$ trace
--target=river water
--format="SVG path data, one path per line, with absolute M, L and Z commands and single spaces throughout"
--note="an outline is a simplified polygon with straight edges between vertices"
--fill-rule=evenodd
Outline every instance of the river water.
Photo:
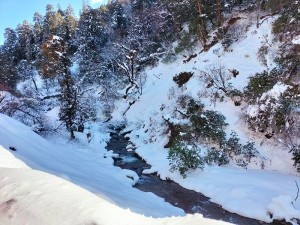
M 129 139 L 125 137 L 125 134 L 121 134 L 117 132 L 112 132 L 110 141 L 107 145 L 107 150 L 112 150 L 120 156 L 114 159 L 114 164 L 124 169 L 134 170 L 138 175 L 140 179 L 134 187 L 142 191 L 151 192 L 163 198 L 167 202 L 182 209 L 187 213 L 191 214 L 198 213 L 202 214 L 204 217 L 228 222 L 241 225 L 266 225 L 267 223 L 250 218 L 247 218 L 234 213 L 229 212 L 225 210 L 219 205 L 210 201 L 209 198 L 200 193 L 186 189 L 171 180 L 162 180 L 155 174 L 146 175 L 141 173 L 144 169 L 148 169 L 152 166 L 149 165 L 137 155 L 134 151 L 128 152 L 126 146 L 130 143 Z M 272 225 L 283 225 L 292 224 L 282 221 L 275 221 L 269 224 Z

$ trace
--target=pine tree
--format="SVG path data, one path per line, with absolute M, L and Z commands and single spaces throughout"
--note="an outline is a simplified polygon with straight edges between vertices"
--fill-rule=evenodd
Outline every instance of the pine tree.
M 17 43 L 18 39 L 17 34 L 15 30 L 11 28 L 6 28 L 5 31 L 4 35 L 5 39 L 3 46 L 1 46 L 0 57 L 0 61 L 1 65 L 0 72 L 1 81 L 7 85 L 13 88 L 15 87 L 17 82 L 19 79 L 17 75 L 16 67 L 18 60 L 18 54 Z
M 46 7 L 46 13 L 43 19 L 43 25 L 42 30 L 43 36 L 43 40 L 47 40 L 49 39 L 51 35 L 57 35 L 57 24 L 56 13 L 54 9 L 54 6 L 50 4 L 49 3 Z
M 92 9 L 87 6 L 85 6 L 80 16 L 78 27 L 78 31 L 76 35 L 76 45 L 78 46 L 78 50 L 76 54 L 79 67 L 79 72 L 80 76 L 85 76 L 88 80 L 101 82 L 102 77 L 101 68 L 101 49 L 107 41 L 107 33 L 103 25 L 103 21 L 102 17 L 103 13 L 100 9 Z
M 74 131 L 76 130 L 75 125 L 75 121 L 77 109 L 77 96 L 73 86 L 74 82 L 72 78 L 69 70 L 70 64 L 70 60 L 67 54 L 67 48 L 66 44 L 61 37 L 51 35 L 48 41 L 43 44 L 42 50 L 46 60 L 43 66 L 43 71 L 44 77 L 50 77 L 58 79 L 61 91 L 60 104 L 60 108 L 59 117 L 61 121 L 63 121 L 67 129 L 70 133 L 70 138 L 73 139 L 75 138 Z
M 34 25 L 33 26 L 35 37 L 35 42 L 37 43 L 41 43 L 43 39 L 43 35 L 42 31 L 43 27 L 43 17 L 39 12 L 35 12 L 33 18 Z
M 116 38 L 124 38 L 127 34 L 128 23 L 128 19 L 125 14 L 123 6 L 117 1 L 113 2 L 110 2 L 107 6 L 108 9 L 111 16 L 111 25 L 114 30 L 114 32 L 116 36 Z
M 76 17 L 73 9 L 71 5 L 70 4 L 64 12 L 64 21 L 66 29 L 65 32 L 65 36 L 64 38 L 68 45 L 68 54 L 73 54 L 77 51 L 77 47 L 75 41 L 74 41 L 78 25 L 78 21 Z
M 33 28 L 27 21 L 24 21 L 22 25 L 20 23 L 18 26 L 16 31 L 18 35 L 18 39 L 16 48 L 18 49 L 18 61 L 21 60 L 27 60 L 30 62 L 34 61 L 36 56 L 35 55 L 34 48 L 35 40 Z

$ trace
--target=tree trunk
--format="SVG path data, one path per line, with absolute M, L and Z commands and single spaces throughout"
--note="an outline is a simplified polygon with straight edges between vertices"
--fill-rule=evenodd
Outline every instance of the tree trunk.
M 73 140 L 75 139 L 75 135 L 73 130 L 72 129 L 71 127 L 70 132 L 70 139 Z
M 218 3 L 218 12 L 217 21 L 217 25 L 219 28 L 222 24 L 222 19 L 223 21 L 222 14 L 222 5 L 221 0 L 218 0 L 217 5 Z
M 200 20 L 199 23 L 199 38 L 200 42 L 204 48 L 206 45 L 207 39 L 207 35 L 206 26 L 205 22 L 203 18 L 202 5 L 201 0 L 197 0 L 197 6 Z

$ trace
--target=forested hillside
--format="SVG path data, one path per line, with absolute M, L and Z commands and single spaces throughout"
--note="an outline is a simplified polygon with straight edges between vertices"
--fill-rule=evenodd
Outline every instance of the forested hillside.
M 258 50 L 258 59 L 267 66 L 264 72 L 253 75 L 243 90 L 234 89 L 227 81 L 230 77 L 222 65 L 212 65 L 209 72 L 201 72 L 207 88 L 213 89 L 217 99 L 219 94 L 232 98 L 237 106 L 243 102 L 249 105 L 245 118 L 250 129 L 260 132 L 268 138 L 272 137 L 274 134 L 288 145 L 295 156 L 294 161 L 298 163 L 298 146 L 293 137 L 298 135 L 297 110 L 299 89 L 297 81 L 298 65 L 298 3 L 291 1 L 278 1 L 274 0 L 264 1 L 175 1 L 153 0 L 145 1 L 137 0 L 132 2 L 124 1 L 112 1 L 106 5 L 95 9 L 83 4 L 79 20 L 70 5 L 67 9 L 56 9 L 51 5 L 46 5 L 46 15 L 35 12 L 32 25 L 25 21 L 14 29 L 8 27 L 5 31 L 5 43 L 1 46 L 0 57 L 1 65 L 0 72 L 1 82 L 17 92 L 1 106 L 1 112 L 17 118 L 30 126 L 37 132 L 48 131 L 58 129 L 47 122 L 46 113 L 59 105 L 59 118 L 62 123 L 71 133 L 71 139 L 75 138 L 73 131 L 83 131 L 86 121 L 95 121 L 99 112 L 96 102 L 101 102 L 101 111 L 108 120 L 114 108 L 114 101 L 120 98 L 127 99 L 129 106 L 143 95 L 143 86 L 146 79 L 144 71 L 148 68 L 154 67 L 160 62 L 171 63 L 181 56 L 187 57 L 184 62 L 188 62 L 198 55 L 194 50 L 197 45 L 202 46 L 202 51 L 207 51 L 217 43 L 221 43 L 226 51 L 231 51 L 230 46 L 243 38 L 245 28 L 235 24 L 245 16 L 250 15 L 254 18 L 257 27 L 270 16 L 277 15 L 277 19 L 272 27 L 275 37 L 270 44 L 267 39 Z M 182 104 L 187 102 L 187 112 L 182 112 L 183 118 L 190 118 L 192 127 L 177 127 L 173 134 L 190 129 L 189 135 L 201 135 L 201 132 L 220 146 L 224 146 L 225 134 L 216 130 L 206 131 L 190 131 L 194 127 L 205 126 L 206 121 L 200 121 L 196 112 L 201 112 L 203 107 L 197 100 L 182 96 Z M 276 65 L 268 66 L 266 56 L 275 41 L 281 42 L 275 60 Z M 279 99 L 272 97 L 267 93 L 276 85 L 285 86 Z M 210 112 L 204 113 L 220 122 L 212 129 L 221 129 L 226 124 L 220 115 Z M 190 74 L 178 74 L 179 87 L 188 81 Z M 237 76 L 245 71 L 238 71 L 233 68 L 230 72 L 232 76 Z M 229 156 L 241 150 L 229 149 Z M 231 138 L 236 142 L 234 130 Z M 251 148 L 249 155 L 254 154 L 255 150 Z M 169 147 L 176 142 L 169 141 Z
M 56 135 L 67 130 L 71 141 L 82 140 L 82 133 L 87 134 L 88 143 L 100 132 L 94 128 L 100 124 L 106 129 L 123 127 L 133 145 L 127 149 L 133 150 L 152 166 L 146 173 L 156 173 L 160 178 L 173 180 L 186 188 L 205 193 L 216 202 L 233 212 L 271 223 L 272 218 L 295 222 L 300 218 L 300 213 L 280 215 L 275 205 L 286 201 L 285 209 L 290 206 L 300 210 L 300 205 L 296 200 L 292 201 L 291 193 L 298 194 L 297 176 L 300 169 L 300 113 L 299 109 L 300 99 L 299 78 L 300 66 L 300 2 L 291 0 L 113 0 L 97 9 L 84 3 L 78 19 L 71 5 L 66 9 L 47 4 L 45 16 L 37 12 L 33 16 L 33 23 L 25 21 L 16 27 L 5 29 L 5 42 L 0 47 L 0 112 L 16 119 L 29 126 L 34 131 L 42 136 Z M 255 212 L 240 207 L 241 198 L 252 194 L 248 187 L 252 185 L 241 180 L 240 190 L 234 179 L 244 173 L 240 171 L 247 171 L 248 180 L 254 182 L 255 193 L 266 193 L 265 186 L 260 184 L 265 177 L 270 178 L 269 185 L 283 187 L 273 177 L 276 172 L 285 173 L 288 187 L 283 194 L 277 187 L 269 191 L 274 196 L 261 194 L 259 200 L 254 196 L 252 202 L 261 202 Z M 237 187 L 236 191 L 224 197 L 224 190 L 218 190 L 220 185 Z M 210 181 L 209 173 L 232 178 L 233 180 Z M 212 182 L 209 190 L 205 182 Z

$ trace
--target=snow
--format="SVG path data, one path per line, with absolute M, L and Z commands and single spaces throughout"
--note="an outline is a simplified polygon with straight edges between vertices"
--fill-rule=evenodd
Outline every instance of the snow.
M 52 36 L 52 40 L 62 40 L 62 38 L 58 36 L 54 35 Z
M 257 105 L 249 105 L 249 107 L 247 107 L 247 115 L 251 118 L 252 118 L 256 117 L 259 113 L 260 107 Z
M 1 146 L 0 147 L 0 163 L 1 167 L 6 168 L 29 168 L 25 163 L 20 160 L 17 159 L 5 149 Z
M 128 124 L 126 131 L 133 130 L 128 136 L 136 147 L 136 152 L 153 167 L 144 171 L 145 174 L 157 172 L 162 179 L 171 179 L 186 188 L 200 192 L 207 196 L 227 210 L 249 217 L 268 222 L 273 221 L 268 212 L 271 210 L 277 218 L 282 218 L 290 219 L 294 217 L 299 218 L 300 203 L 298 199 L 293 201 L 293 210 L 286 202 L 287 198 L 294 199 L 297 192 L 295 181 L 300 182 L 300 178 L 294 168 L 290 153 L 281 145 L 273 141 L 263 140 L 248 130 L 242 119 L 242 110 L 245 106 L 235 107 L 232 101 L 225 97 L 223 102 L 213 102 L 205 96 L 200 99 L 208 110 L 216 110 L 224 115 L 228 124 L 226 131 L 227 136 L 233 130 L 237 133 L 242 144 L 253 140 L 260 153 L 260 157 L 253 159 L 246 170 L 231 164 L 225 167 L 206 166 L 203 171 L 201 169 L 189 171 L 186 179 L 182 178 L 178 172 L 173 173 L 169 171 L 170 167 L 167 159 L 168 151 L 164 147 L 168 140 L 165 134 L 166 130 L 166 125 L 162 118 L 169 118 L 174 122 L 174 108 L 178 96 L 186 94 L 198 99 L 202 85 L 199 75 L 201 71 L 205 71 L 212 65 L 224 65 L 227 70 L 235 69 L 240 72 L 238 76 L 229 80 L 233 87 L 241 91 L 248 83 L 248 78 L 263 71 L 272 69 L 275 65 L 274 60 L 279 44 L 274 42 L 270 27 L 277 17 L 271 17 L 262 21 L 259 29 L 254 22 L 246 32 L 246 37 L 230 46 L 231 51 L 225 51 L 221 44 L 217 44 L 208 51 L 202 53 L 187 63 L 183 63 L 184 57 L 179 57 L 174 63 L 166 64 L 161 63 L 156 67 L 146 71 L 147 80 L 143 90 L 143 94 L 135 104 L 130 107 L 124 118 L 122 114 L 129 105 L 125 100 L 119 101 L 113 114 L 113 121 L 121 121 L 125 119 Z M 181 72 L 191 72 L 195 74 L 188 83 L 179 88 L 171 78 Z M 268 93 L 268 97 L 278 98 L 289 87 L 281 83 L 277 83 Z M 257 56 L 258 49 L 267 43 L 272 43 L 266 56 L 267 64 L 263 66 Z M 254 117 L 258 114 L 259 106 L 253 106 L 248 109 L 248 114 Z M 276 208 L 281 203 L 286 210 L 283 216 Z M 289 196 L 285 198 L 275 199 L 279 196 Z M 201 49 L 195 49 L 194 53 Z
M 273 88 L 269 91 L 265 93 L 261 96 L 260 100 L 265 100 L 267 98 L 272 98 L 276 100 L 279 100 L 279 97 L 288 89 L 289 85 L 284 84 L 280 82 L 278 83 L 276 83 Z
M 290 218 L 299 218 L 300 216 L 300 212 L 294 208 L 293 203 L 293 199 L 289 196 L 281 195 L 277 197 L 275 197 L 273 198 L 271 203 L 268 205 L 268 209 L 269 213 L 271 213 L 274 219 L 281 219 L 283 218 L 287 220 L 285 221 L 290 221 Z
M 39 224 L 48 225 L 54 224 L 67 225 L 77 224 L 126 225 L 148 225 L 152 224 L 163 225 L 171 225 L 181 224 L 185 225 L 196 224 L 206 224 L 210 225 L 219 224 L 229 224 L 222 222 L 217 222 L 207 219 L 203 219 L 201 215 L 190 215 L 182 218 L 177 217 L 158 219 L 145 217 L 120 208 L 113 204 L 69 182 L 49 174 L 33 170 L 13 168 L 0 168 L 0 179 L 1 183 L 0 192 L 0 224 L 13 225 L 20 224 L 41 225 Z
M 296 36 L 298 37 L 295 37 L 292 41 L 293 44 L 298 45 L 300 44 L 300 36 Z
M 293 168 L 290 154 L 282 150 L 282 146 L 271 141 L 263 141 L 247 130 L 245 124 L 241 121 L 242 107 L 234 107 L 230 99 L 225 98 L 223 102 L 213 102 L 208 98 L 201 98 L 206 108 L 221 112 L 229 125 L 226 130 L 227 135 L 234 129 L 243 143 L 253 139 L 262 157 L 251 161 L 247 170 L 231 165 L 225 167 L 207 166 L 202 170 L 189 171 L 187 178 L 183 179 L 178 173 L 172 173 L 167 158 L 168 152 L 164 147 L 168 140 L 165 134 L 165 125 L 162 117 L 174 120 L 173 112 L 176 99 L 179 95 L 187 94 L 196 98 L 201 91 L 202 82 L 199 77 L 202 71 L 207 71 L 211 65 L 219 65 L 231 70 L 235 69 L 241 73 L 237 77 L 229 80 L 234 88 L 241 90 L 247 85 L 249 77 L 256 73 L 274 68 L 275 53 L 278 49 L 278 44 L 272 42 L 271 26 L 275 18 L 270 17 L 262 22 L 258 29 L 255 22 L 245 32 L 245 38 L 235 43 L 230 47 L 233 51 L 226 51 L 221 44 L 217 44 L 208 51 L 202 53 L 187 63 L 183 63 L 184 57 L 179 57 L 174 63 L 166 64 L 161 63 L 156 67 L 146 71 L 147 80 L 143 88 L 143 95 L 130 107 L 124 118 L 123 114 L 129 103 L 122 99 L 116 105 L 112 122 L 127 121 L 128 125 L 127 130 L 134 130 L 129 136 L 133 142 L 137 152 L 152 168 L 142 171 L 146 174 L 157 172 L 162 179 L 171 179 L 188 189 L 199 191 L 229 211 L 267 222 L 272 222 L 271 213 L 274 218 L 289 220 L 300 217 L 300 199 L 295 200 L 297 189 L 295 182 L 300 183 L 300 179 Z M 153 194 L 142 192 L 132 187 L 139 179 L 135 172 L 114 167 L 112 157 L 118 156 L 105 149 L 106 142 L 109 138 L 108 131 L 100 125 L 93 125 L 89 128 L 93 137 L 90 143 L 87 143 L 85 134 L 76 133 L 76 142 L 67 142 L 68 134 L 61 133 L 47 137 L 48 141 L 34 133 L 26 126 L 6 116 L 0 114 L 0 202 L 0 224 L 24 224 L 24 220 L 30 224 L 123 224 L 159 224 L 183 225 L 188 224 L 227 224 L 223 222 L 203 219 L 201 215 L 185 215 L 182 210 L 172 206 Z M 195 73 L 194 77 L 179 89 L 173 80 L 173 76 L 183 71 Z M 279 83 L 261 98 L 271 97 L 278 98 L 287 88 L 285 84 Z M 266 65 L 262 65 L 257 58 L 258 49 L 266 43 L 273 43 L 266 56 Z M 262 106 L 253 106 L 247 109 L 248 114 L 254 117 Z M 47 113 L 56 122 L 58 110 L 57 106 Z M 9 147 L 16 147 L 16 152 L 8 151 Z M 249 22 L 242 19 L 241 24 Z M 292 41 L 298 43 L 298 38 Z M 263 163 L 265 170 L 261 169 Z M 194 51 L 200 52 L 201 48 Z
M 0 224 L 11 225 L 21 224 L 40 225 L 56 224 L 67 225 L 75 224 L 128 225 L 148 225 L 152 224 L 163 225 L 188 225 L 192 224 L 225 225 L 229 223 L 207 219 L 198 214 L 178 217 L 178 215 L 183 215 L 182 211 L 171 206 L 152 194 L 141 192 L 135 189 L 131 188 L 129 176 L 136 181 L 137 177 L 132 171 L 122 170 L 113 166 L 111 158 L 101 159 L 101 154 L 95 152 L 91 153 L 86 149 L 76 149 L 79 145 L 68 145 L 70 149 L 64 148 L 50 143 L 33 132 L 27 127 L 11 118 L 0 114 L 0 144 L 4 146 L 0 148 Z M 152 218 L 132 212 L 131 209 L 148 215 L 157 216 L 177 215 L 177 217 Z M 123 207 L 113 201 L 111 197 L 123 199 Z M 89 161 L 90 154 L 97 159 L 97 166 Z M 10 144 L 16 148 L 14 152 L 7 150 Z M 80 184 L 79 187 L 69 181 Z M 26 161 L 30 168 L 21 161 Z M 47 171 L 55 175 L 53 175 L 41 171 Z M 43 170 L 38 171 L 31 168 Z
M 48 137 L 53 142 L 57 144 L 52 144 L 36 134 L 24 125 L 4 115 L 0 115 L 0 144 L 7 150 L 11 145 L 18 150 L 13 153 L 16 157 L 27 164 L 29 167 L 59 176 L 85 188 L 91 191 L 99 194 L 125 208 L 129 208 L 136 212 L 150 216 L 161 217 L 161 216 L 184 215 L 184 212 L 180 209 L 176 208 L 165 202 L 160 198 L 148 193 L 144 193 L 132 187 L 138 178 L 131 171 L 123 171 L 119 168 L 113 166 L 113 162 L 112 158 L 104 158 L 106 151 L 105 147 L 108 136 L 104 138 L 102 134 L 94 138 L 89 147 L 86 143 L 84 146 L 79 143 L 68 143 L 68 134 L 62 134 L 58 137 Z M 87 143 L 85 135 L 77 134 L 78 138 Z M 143 208 L 139 206 L 146 204 Z

